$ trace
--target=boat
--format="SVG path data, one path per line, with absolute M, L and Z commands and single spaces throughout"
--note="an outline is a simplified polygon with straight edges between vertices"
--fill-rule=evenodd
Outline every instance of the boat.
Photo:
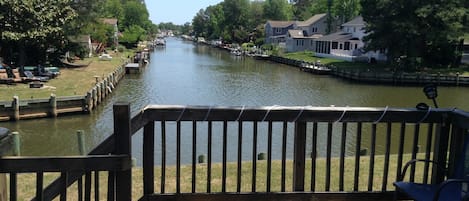
M 238 56 L 242 56 L 242 54 L 243 54 L 241 50 L 237 49 L 233 49 L 229 52 L 233 55 Z
M 155 41 L 155 45 L 158 46 L 165 46 L 166 44 L 166 42 L 164 38 L 157 38 Z
M 254 54 L 254 56 L 253 57 L 258 60 L 268 60 L 270 57 L 270 55 L 264 54 Z
M 300 69 L 303 71 L 308 72 L 319 75 L 325 75 L 330 74 L 332 70 L 328 67 L 324 66 L 311 64 L 309 63 L 304 62 L 300 65 Z
M 69 68 L 76 68 L 85 67 L 89 66 L 92 62 L 92 61 L 87 62 L 89 63 L 72 63 L 65 60 L 61 60 L 62 64 L 66 67 Z
M 311 71 L 313 74 L 324 75 L 330 74 L 332 70 L 329 68 L 325 66 L 314 66 Z

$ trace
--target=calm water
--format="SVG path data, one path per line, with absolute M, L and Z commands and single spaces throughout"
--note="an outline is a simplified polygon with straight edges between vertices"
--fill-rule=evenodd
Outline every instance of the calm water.
M 96 110 L 90 115 L 69 116 L 56 119 L 43 119 L 27 121 L 0 123 L 0 127 L 6 127 L 20 132 L 22 139 L 22 155 L 72 155 L 77 154 L 78 150 L 76 143 L 76 130 L 85 130 L 88 150 L 95 146 L 112 133 L 112 104 L 118 101 L 126 101 L 131 102 L 132 113 L 135 113 L 147 104 L 215 105 L 236 106 L 291 105 L 335 106 L 408 107 L 413 107 L 419 102 L 432 103 L 423 95 L 421 87 L 396 87 L 390 86 L 357 84 L 326 76 L 320 76 L 302 72 L 295 68 L 274 63 L 246 58 L 232 56 L 227 52 L 205 46 L 199 46 L 170 37 L 167 41 L 167 47 L 153 52 L 151 63 L 142 74 L 129 76 L 122 81 L 111 98 L 107 99 L 105 104 Z M 440 87 L 438 101 L 440 107 L 457 107 L 462 109 L 469 110 L 469 88 L 455 87 Z M 133 153 L 137 159 L 141 158 L 141 134 L 134 136 Z M 247 159 L 251 156 L 249 140 L 247 136 L 243 157 Z M 174 153 L 170 147 L 168 158 L 170 164 L 173 159 Z M 280 147 L 278 136 L 274 138 L 274 147 Z M 183 143 L 190 150 L 190 136 L 188 141 Z M 168 143 L 174 142 L 174 137 L 168 136 Z M 191 156 L 183 156 L 183 160 L 187 162 Z M 200 136 L 199 142 L 204 142 L 206 137 Z M 266 145 L 261 143 L 260 147 L 261 151 Z M 235 156 L 229 156 L 229 160 L 235 160 Z M 265 129 L 265 125 L 261 125 L 259 129 Z M 204 154 L 203 150 L 198 150 L 199 154 Z M 348 142 L 351 148 L 354 142 Z M 247 131 L 251 124 L 246 124 Z M 175 126 L 170 124 L 168 130 Z M 274 129 L 278 127 L 282 125 L 274 125 Z M 236 139 L 235 135 L 228 138 Z M 230 129 L 237 128 L 230 125 Z M 206 125 L 201 124 L 202 129 Z M 319 137 L 320 143 L 323 137 Z M 365 136 L 364 145 L 367 141 Z M 290 142 L 288 148 L 292 147 Z

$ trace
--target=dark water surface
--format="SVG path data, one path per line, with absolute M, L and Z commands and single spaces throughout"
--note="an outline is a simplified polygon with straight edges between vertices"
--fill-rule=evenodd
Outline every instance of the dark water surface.
M 167 48 L 157 50 L 151 54 L 151 63 L 142 74 L 128 76 L 119 84 L 112 97 L 90 115 L 67 116 L 54 119 L 43 119 L 15 122 L 0 123 L 0 127 L 6 127 L 15 131 L 19 131 L 22 139 L 22 155 L 75 155 L 78 151 L 75 134 L 77 130 L 84 130 L 86 134 L 86 145 L 88 150 L 95 146 L 112 133 L 112 104 L 118 101 L 131 101 L 132 113 L 136 113 L 146 105 L 151 104 L 213 105 L 238 106 L 301 105 L 323 106 L 396 107 L 413 107 L 419 102 L 432 103 L 423 95 L 421 87 L 401 87 L 377 85 L 358 84 L 327 76 L 314 75 L 302 72 L 292 67 L 264 61 L 258 61 L 253 59 L 233 56 L 224 51 L 205 46 L 199 46 L 170 37 L 167 41 Z M 457 87 L 439 87 L 439 93 L 438 102 L 440 107 L 457 107 L 462 109 L 469 110 L 469 88 Z M 141 157 L 141 133 L 133 137 L 133 152 L 138 161 Z M 243 158 L 247 159 L 251 157 L 249 140 L 247 136 L 246 143 L 243 143 L 243 150 L 249 150 L 243 153 Z M 172 164 L 175 147 L 170 147 L 168 151 L 168 161 Z M 276 131 L 274 131 L 274 147 L 281 147 Z M 188 140 L 183 142 L 184 147 L 191 149 L 191 137 L 187 136 Z M 350 139 L 347 150 L 353 151 L 354 142 Z M 236 160 L 236 151 L 232 150 L 233 156 L 229 155 L 229 160 Z M 175 141 L 174 136 L 169 135 L 168 144 Z M 191 156 L 183 156 L 183 162 L 188 162 Z M 281 125 L 273 125 L 275 130 L 281 130 Z M 206 138 L 202 136 L 197 141 L 204 143 Z M 367 144 L 367 138 L 365 134 L 363 144 Z M 261 143 L 259 150 L 267 145 Z M 291 140 L 287 148 L 292 149 Z M 198 150 L 199 154 L 204 154 L 204 150 Z M 248 123 L 245 130 L 249 130 L 250 124 Z M 265 125 L 260 125 L 260 129 L 265 129 Z M 215 153 L 215 161 L 220 157 Z M 323 154 L 324 150 L 319 150 L 319 154 Z M 168 130 L 175 126 L 170 124 Z M 236 135 L 228 138 L 236 139 Z M 237 129 L 230 124 L 231 129 Z M 319 142 L 324 138 L 319 136 Z M 279 157 L 274 153 L 274 159 Z M 200 124 L 201 129 L 206 125 Z

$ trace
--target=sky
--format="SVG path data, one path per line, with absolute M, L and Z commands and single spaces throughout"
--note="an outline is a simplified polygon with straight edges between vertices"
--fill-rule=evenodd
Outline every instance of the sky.
M 200 9 L 204 9 L 211 5 L 216 5 L 224 0 L 145 0 L 148 11 L 150 15 L 150 19 L 154 24 L 158 24 L 162 22 L 172 22 L 173 24 L 182 25 L 187 22 L 192 22 L 193 18 Z

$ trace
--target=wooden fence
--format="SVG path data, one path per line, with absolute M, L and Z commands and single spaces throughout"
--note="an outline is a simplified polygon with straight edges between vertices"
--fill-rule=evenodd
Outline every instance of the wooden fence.
M 411 168 L 408 180 L 426 183 L 439 183 L 452 173 L 454 161 L 459 158 L 463 139 L 467 136 L 469 127 L 469 114 L 459 110 L 437 109 L 422 110 L 395 108 L 307 107 L 283 107 L 279 106 L 257 107 L 222 107 L 150 105 L 143 109 L 131 119 L 128 104 L 116 104 L 114 108 L 114 134 L 89 153 L 89 157 L 41 158 L 1 158 L 2 172 L 14 175 L 20 172 L 37 172 L 38 180 L 42 180 L 42 172 L 50 171 L 61 172 L 62 176 L 44 189 L 41 182 L 37 184 L 37 200 L 49 200 L 59 195 L 63 201 L 66 197 L 66 187 L 77 181 L 85 175 L 85 201 L 91 198 L 91 171 L 109 171 L 107 200 L 130 200 L 132 191 L 130 165 L 131 135 L 143 130 L 142 140 L 143 178 L 142 200 L 311 200 L 392 200 L 394 188 L 389 184 L 396 180 L 406 160 L 421 157 L 439 162 L 443 166 L 448 165 L 448 173 L 428 163 L 420 168 Z M 197 164 L 197 156 L 201 153 L 207 154 L 207 162 L 203 165 Z M 185 164 L 189 165 L 190 177 L 182 177 L 182 169 L 188 170 Z M 265 151 L 266 161 L 261 162 L 255 157 Z M 365 157 L 361 153 L 364 146 L 370 150 Z M 175 175 L 167 175 L 170 168 L 175 168 Z M 273 169 L 280 169 L 280 175 L 273 175 Z M 235 178 L 229 178 L 229 172 L 234 173 Z M 273 183 L 279 183 L 280 188 L 274 188 Z M 395 166 L 390 164 L 391 158 L 396 162 Z M 93 191 L 100 191 L 98 184 Z M 159 174 L 155 176 L 155 168 L 159 170 Z M 215 168 L 216 164 L 220 164 L 222 168 Z M 265 169 L 258 169 L 261 163 Z M 95 192 L 95 200 L 100 198 Z

